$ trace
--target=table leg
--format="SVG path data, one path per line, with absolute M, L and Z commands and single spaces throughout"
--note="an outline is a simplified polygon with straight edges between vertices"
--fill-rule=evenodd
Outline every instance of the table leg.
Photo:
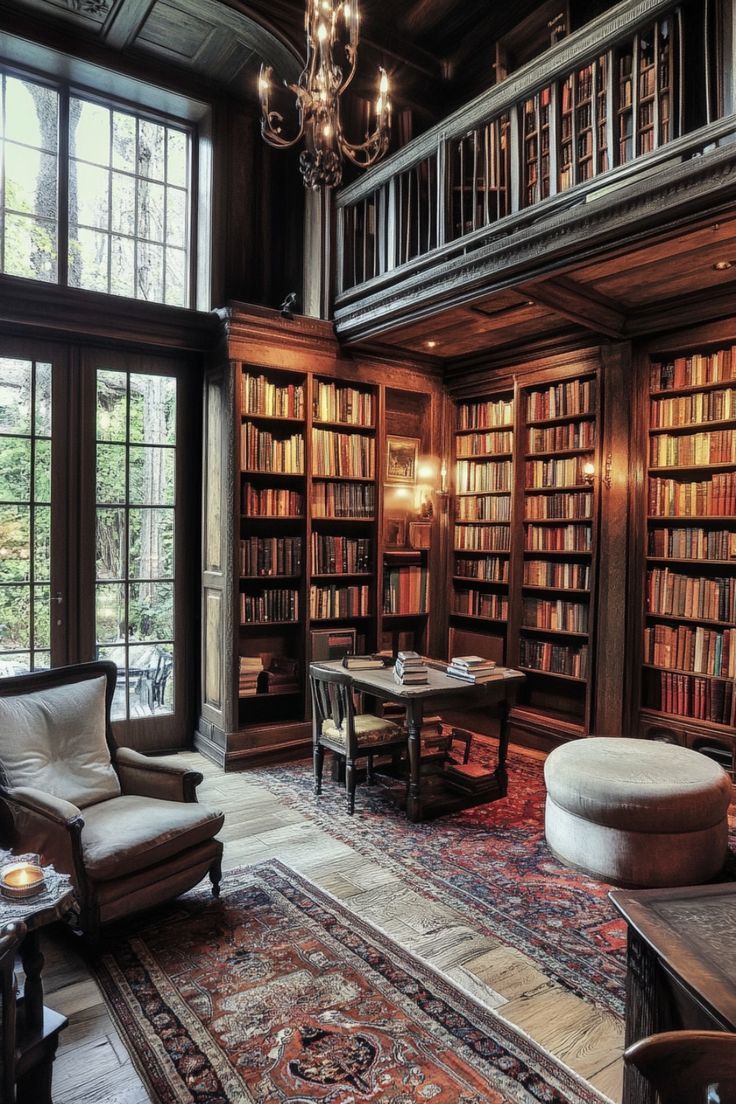
M 420 736 L 423 710 L 421 701 L 416 699 L 409 699 L 406 706 L 406 713 L 408 736 L 409 779 L 406 810 L 408 819 L 414 822 L 420 820 L 422 811 L 420 762 L 421 756 Z
M 508 723 L 509 709 L 508 699 L 504 699 L 499 702 L 499 742 L 497 766 L 494 773 L 499 785 L 499 796 L 506 796 L 508 783 L 506 764 L 509 740 L 509 727 Z
M 629 927 L 627 943 L 625 1046 L 629 1046 L 640 1039 L 671 1027 L 659 991 L 659 971 L 657 955 L 633 928 Z M 655 1093 L 651 1085 L 634 1066 L 624 1065 L 623 1104 L 655 1104 Z
M 20 956 L 25 976 L 25 981 L 23 999 L 23 1012 L 25 1029 L 32 1033 L 40 1032 L 43 1027 L 43 989 L 41 976 L 44 963 L 44 958 L 40 948 L 39 932 L 34 930 L 27 933 L 20 947 Z

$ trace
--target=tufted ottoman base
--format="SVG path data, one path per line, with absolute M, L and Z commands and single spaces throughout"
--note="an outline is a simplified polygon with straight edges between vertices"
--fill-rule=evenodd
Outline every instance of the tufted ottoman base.
M 556 748 L 544 764 L 548 794 L 545 809 L 545 835 L 550 849 L 559 860 L 606 881 L 620 885 L 657 887 L 698 884 L 715 876 L 722 867 L 727 853 L 728 833 L 727 811 L 731 792 L 730 780 L 721 768 L 697 752 L 674 746 L 629 739 L 593 737 Z

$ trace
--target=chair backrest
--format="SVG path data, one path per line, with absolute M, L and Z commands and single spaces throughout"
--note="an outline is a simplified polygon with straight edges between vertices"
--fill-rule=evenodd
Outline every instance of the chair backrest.
M 16 1031 L 16 988 L 14 968 L 16 955 L 22 940 L 26 933 L 26 925 L 20 921 L 6 925 L 0 932 L 0 1100 L 12 1103 L 15 1099 Z
M 635 1068 L 655 1091 L 660 1104 L 732 1104 L 736 1099 L 736 1034 L 725 1032 L 682 1030 L 662 1033 L 645 1038 L 627 1048 L 624 1055 L 626 1066 Z
M 347 673 L 322 669 L 312 663 L 309 674 L 315 732 L 320 732 L 324 722 L 329 719 L 339 730 L 343 725 L 349 740 L 354 728 L 354 705 L 351 690 L 351 679 Z

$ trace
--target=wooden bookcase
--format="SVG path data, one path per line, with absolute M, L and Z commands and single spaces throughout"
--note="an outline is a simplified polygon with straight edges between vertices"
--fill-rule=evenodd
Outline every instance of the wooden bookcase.
M 226 321 L 227 343 L 208 369 L 205 383 L 203 542 L 202 679 L 200 715 L 194 746 L 226 768 L 309 750 L 311 713 L 306 672 L 314 649 L 325 646 L 325 635 L 344 638 L 352 633 L 359 652 L 407 645 L 438 654 L 445 598 L 430 618 L 428 580 L 445 570 L 438 513 L 429 504 L 433 490 L 407 479 L 407 486 L 384 484 L 387 436 L 414 438 L 419 456 L 440 457 L 443 399 L 440 378 L 403 362 L 389 365 L 342 355 L 328 324 L 306 319 L 285 320 L 275 311 L 233 308 Z M 403 603 L 386 608 L 386 587 L 399 571 Z M 421 519 L 429 547 L 409 547 L 410 525 Z M 385 548 L 386 519 L 399 515 L 401 540 Z M 240 682 L 241 659 L 248 661 Z
M 513 388 L 487 394 L 482 400 L 462 402 L 457 405 L 454 441 L 455 499 L 452 523 L 452 595 L 449 613 L 450 635 L 450 655 L 483 650 L 488 657 L 503 663 L 506 655 L 509 609 L 510 557 L 513 497 L 514 423 L 515 400 Z
M 646 404 L 644 445 L 646 460 L 641 638 L 642 647 L 640 732 L 647 737 L 671 739 L 712 755 L 736 777 L 736 700 L 734 696 L 736 669 L 736 348 L 729 344 L 684 347 L 673 353 L 652 355 L 645 367 Z
M 682 109 L 679 89 L 675 87 L 674 76 L 676 71 L 675 54 L 682 33 L 679 10 L 653 23 L 635 35 L 631 48 L 617 53 L 617 161 L 619 165 L 656 149 L 681 133 Z

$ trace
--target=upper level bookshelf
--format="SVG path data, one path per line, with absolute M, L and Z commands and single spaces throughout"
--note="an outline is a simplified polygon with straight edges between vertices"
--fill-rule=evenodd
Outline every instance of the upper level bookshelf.
M 642 718 L 648 731 L 652 724 L 675 722 L 675 731 L 694 747 L 726 747 L 732 761 L 736 748 L 734 684 L 736 677 L 736 347 L 689 349 L 673 357 L 653 357 L 649 365 L 646 438 L 647 468 L 645 511 L 644 610 L 642 628 Z

